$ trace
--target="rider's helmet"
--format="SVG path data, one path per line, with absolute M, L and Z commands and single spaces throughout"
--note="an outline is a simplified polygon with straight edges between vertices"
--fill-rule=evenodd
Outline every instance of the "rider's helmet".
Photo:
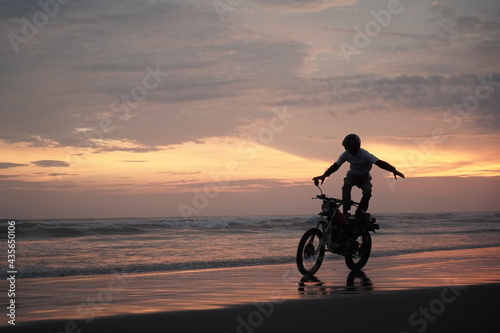
M 354 134 L 348 134 L 344 139 L 342 143 L 342 144 L 347 151 L 352 155 L 356 156 L 358 153 L 361 145 L 361 141 L 358 135 Z

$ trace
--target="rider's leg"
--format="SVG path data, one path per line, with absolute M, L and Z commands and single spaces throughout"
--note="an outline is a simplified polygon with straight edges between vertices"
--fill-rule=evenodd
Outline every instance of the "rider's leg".
M 351 200 L 351 192 L 352 188 L 354 185 L 354 180 L 348 174 L 344 179 L 344 184 L 342 188 L 342 200 L 348 202 L 352 201 Z M 343 213 L 346 214 L 348 213 L 352 205 L 348 203 L 344 203 L 343 206 Z
M 361 212 L 359 211 L 366 212 L 368 209 L 369 205 L 369 201 L 372 195 L 372 185 L 370 180 L 367 180 L 362 183 L 360 187 L 362 190 L 362 197 L 360 203 L 356 212 Z

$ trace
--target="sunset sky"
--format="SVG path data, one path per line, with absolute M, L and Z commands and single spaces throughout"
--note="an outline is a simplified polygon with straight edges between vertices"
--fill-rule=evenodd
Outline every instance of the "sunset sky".
M 271 214 L 315 214 L 320 204 L 309 199 L 318 193 L 310 179 L 323 173 L 342 153 L 341 141 L 349 132 L 360 135 L 363 148 L 398 168 L 408 178 L 395 181 L 389 173 L 374 166 L 371 212 L 498 211 L 500 199 L 500 3 L 496 0 L 411 1 L 407 0 L 341 1 L 255 0 L 173 0 L 123 1 L 81 0 L 0 1 L 0 218 L 136 217 Z M 325 182 L 324 192 L 339 197 L 347 164 Z M 360 190 L 353 189 L 353 199 L 360 199 Z

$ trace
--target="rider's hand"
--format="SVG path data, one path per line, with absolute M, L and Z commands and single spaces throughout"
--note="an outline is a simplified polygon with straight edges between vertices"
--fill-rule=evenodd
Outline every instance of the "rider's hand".
M 400 172 L 396 170 L 393 171 L 393 173 L 396 180 L 398 175 L 400 177 L 402 178 L 405 178 L 404 174 L 403 174 Z
M 312 180 L 316 183 L 315 184 L 320 180 L 321 180 L 321 183 L 322 185 L 326 177 L 323 175 L 321 176 L 314 177 Z

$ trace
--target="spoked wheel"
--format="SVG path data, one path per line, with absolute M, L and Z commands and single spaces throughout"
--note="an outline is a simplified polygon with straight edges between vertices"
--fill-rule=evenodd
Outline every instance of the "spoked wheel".
M 298 270 L 304 275 L 312 275 L 316 273 L 319 269 L 322 263 L 324 257 L 325 251 L 324 245 L 321 245 L 321 241 L 323 234 L 320 230 L 316 228 L 311 229 L 307 230 L 301 239 L 298 246 L 296 259 Z
M 371 236 L 368 231 L 365 230 L 360 234 L 351 242 L 350 247 L 346 253 L 345 257 L 345 261 L 348 268 L 352 270 L 359 270 L 363 268 L 366 264 L 369 258 L 371 251 L 372 244 L 371 241 Z

